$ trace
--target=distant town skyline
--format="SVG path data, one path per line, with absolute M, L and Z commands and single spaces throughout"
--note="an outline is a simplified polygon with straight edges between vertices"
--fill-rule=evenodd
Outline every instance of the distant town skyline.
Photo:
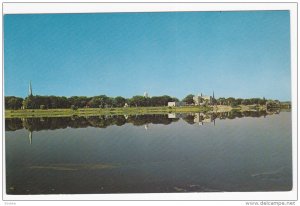
M 166 95 L 183 99 L 186 95 L 202 93 L 208 95 L 215 93 L 216 98 L 223 97 L 248 98 L 255 97 L 285 101 L 291 101 L 290 15 L 288 11 L 243 11 L 239 12 L 173 12 L 139 13 L 71 14 L 50 14 L 4 15 L 4 96 L 28 97 L 28 86 L 31 80 L 33 95 L 78 96 L 94 96 L 99 95 L 131 97 L 137 95 L 157 96 Z

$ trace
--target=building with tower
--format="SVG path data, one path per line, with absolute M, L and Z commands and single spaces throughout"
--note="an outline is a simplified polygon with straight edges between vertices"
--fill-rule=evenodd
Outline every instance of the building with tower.
M 28 96 L 23 100 L 21 109 L 25 109 L 29 108 L 28 105 L 28 100 L 26 100 L 27 98 L 32 99 L 33 95 L 32 88 L 31 80 L 29 83 L 28 92 Z
M 199 94 L 194 96 L 193 98 L 195 106 L 196 105 L 201 105 L 210 104 L 210 105 L 214 103 L 215 101 L 214 91 L 213 90 L 213 95 L 211 96 L 203 95 L 202 92 L 199 96 Z

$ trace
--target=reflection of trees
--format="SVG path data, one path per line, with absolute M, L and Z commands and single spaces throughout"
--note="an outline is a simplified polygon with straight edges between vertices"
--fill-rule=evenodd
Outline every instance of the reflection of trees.
M 242 111 L 244 112 L 234 110 L 229 112 L 209 113 L 200 113 L 188 114 L 187 116 L 183 117 L 183 120 L 190 124 L 208 122 L 213 122 L 216 118 L 223 119 L 232 119 L 246 117 L 260 117 L 272 114 L 278 114 L 278 111 L 268 112 L 270 111 Z
M 105 128 L 111 125 L 115 125 L 120 126 L 124 125 L 126 122 L 126 120 L 124 116 L 118 115 L 120 116 L 94 116 L 86 117 L 88 124 L 87 126 L 103 128 Z
M 286 111 L 289 112 L 292 110 L 288 109 L 282 109 L 274 108 L 270 108 L 266 110 L 266 113 L 271 114 L 279 114 L 281 110 L 282 111 Z
M 265 116 L 267 115 L 266 111 L 242 111 L 244 112 L 238 111 L 229 111 L 231 112 L 217 113 L 217 117 L 221 118 L 222 119 L 232 119 L 246 117 L 260 117 Z
M 136 126 L 144 125 L 149 123 L 156 124 L 164 124 L 166 125 L 179 120 L 179 118 L 169 119 L 167 115 L 135 115 L 126 117 L 122 115 L 117 115 L 115 116 L 99 116 L 81 117 L 77 116 L 67 117 L 61 117 L 41 118 L 37 118 L 17 119 L 19 118 L 11 119 L 5 119 L 5 125 L 6 131 L 13 131 L 24 128 L 30 131 L 50 130 L 59 129 L 63 129 L 68 127 L 75 128 L 83 128 L 90 127 L 105 128 L 112 125 L 121 126 L 127 123 L 131 123 Z
M 19 118 L 5 119 L 5 131 L 13 131 L 24 128 L 30 131 L 50 130 L 59 129 L 63 129 L 68 127 L 75 128 L 83 128 L 90 127 L 105 128 L 112 125 L 121 126 L 127 123 L 130 123 L 136 126 L 140 126 L 150 124 L 162 124 L 167 125 L 178 121 L 180 116 L 184 120 L 189 124 L 200 123 L 208 123 L 213 122 L 216 118 L 223 119 L 232 119 L 246 117 L 258 117 L 265 116 L 271 114 L 278 114 L 278 110 L 274 111 L 234 111 L 219 113 L 203 113 L 185 114 L 179 115 L 175 118 L 169 118 L 167 114 L 143 115 L 135 115 L 125 116 L 121 115 L 109 116 L 99 116 L 81 117 L 77 116 L 67 117 L 37 118 L 17 119 Z
M 64 119 L 55 118 L 55 121 L 54 119 L 44 118 L 25 118 L 27 119 L 23 119 L 23 127 L 28 130 L 31 131 L 35 131 L 53 129 L 57 129 L 66 128 L 68 125 L 62 120 Z
M 23 128 L 22 121 L 20 118 L 14 118 L 10 119 L 5 119 L 5 131 L 13 131 L 18 130 Z
M 184 117 L 183 116 L 183 121 L 184 119 L 187 123 L 191 124 L 194 124 L 194 115 L 188 114 L 190 115 L 188 115 Z
M 121 126 L 125 124 L 126 122 L 126 121 L 125 117 L 120 115 L 121 116 L 114 116 L 116 117 L 112 119 L 114 120 L 113 123 L 114 125 Z
M 266 116 L 267 114 L 267 112 L 265 111 L 252 111 L 248 112 L 250 111 L 247 111 L 243 112 L 243 115 L 246 117 L 257 117 Z
M 126 121 L 131 123 L 134 125 L 139 126 L 151 123 L 154 124 L 162 124 L 167 125 L 173 122 L 175 122 L 179 120 L 179 118 L 172 118 L 174 119 L 168 118 L 168 115 L 157 114 L 155 115 L 143 115 L 129 116 L 128 120 Z
M 231 114 L 229 115 L 231 119 L 237 118 L 241 118 L 244 117 L 243 113 L 239 111 L 231 111 Z

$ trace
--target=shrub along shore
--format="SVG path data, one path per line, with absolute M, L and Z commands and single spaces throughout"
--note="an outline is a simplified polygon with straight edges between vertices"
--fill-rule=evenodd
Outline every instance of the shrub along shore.
M 213 112 L 228 112 L 232 110 L 246 111 L 250 111 L 265 110 L 265 106 L 258 106 L 250 105 L 246 106 L 242 105 L 234 107 L 230 106 L 220 105 L 214 106 L 195 106 L 173 107 L 166 107 L 168 106 L 160 107 L 130 107 L 108 108 L 91 108 L 69 109 L 27 109 L 9 110 L 5 110 L 5 118 L 23 118 L 46 117 L 62 117 L 75 116 L 73 115 L 80 116 L 88 116 L 111 115 L 128 115 L 151 114 L 159 114 L 178 113 Z

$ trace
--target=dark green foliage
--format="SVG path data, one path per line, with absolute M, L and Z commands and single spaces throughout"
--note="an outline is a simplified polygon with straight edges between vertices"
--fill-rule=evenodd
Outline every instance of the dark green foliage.
M 153 107 L 160 106 L 167 106 L 168 104 L 168 102 L 178 101 L 178 99 L 173 97 L 171 97 L 167 95 L 162 95 L 164 96 L 156 96 L 149 98 L 151 97 L 138 96 L 134 96 L 128 100 L 129 105 L 134 107 L 145 107 L 149 106 Z
M 73 105 L 78 108 L 83 108 L 87 106 L 88 106 L 89 101 L 93 98 L 89 97 L 81 96 L 73 96 L 69 98 L 68 97 L 68 101 L 69 105 Z
M 74 105 L 71 105 L 71 109 L 73 110 L 77 110 L 79 108 Z
M 232 97 L 228 97 L 230 98 L 220 98 L 216 100 L 217 104 L 220 105 L 228 105 L 232 106 L 245 105 L 265 105 L 267 101 L 265 98 L 254 98 L 246 99 L 238 98 L 236 99 Z
M 73 96 L 68 98 L 63 96 L 37 96 L 27 96 L 24 100 L 19 97 L 9 96 L 5 97 L 5 109 L 13 110 L 22 108 L 22 106 L 26 109 L 45 109 L 68 108 L 76 109 L 79 108 L 107 108 L 124 107 L 126 103 L 131 107 L 156 107 L 167 106 L 169 102 L 178 102 L 179 100 L 175 97 L 171 97 L 167 95 L 159 96 L 148 97 L 140 96 L 134 96 L 131 98 L 126 99 L 126 98 L 119 96 L 115 97 L 109 97 L 105 95 L 101 95 L 92 97 L 80 96 Z M 222 105 L 227 105 L 235 107 L 239 105 L 265 105 L 267 101 L 265 98 L 253 98 L 247 99 L 228 97 L 230 98 L 219 98 L 213 100 L 213 104 Z M 188 104 L 194 104 L 193 95 L 189 94 L 182 100 Z
M 113 99 L 113 105 L 116 107 L 123 107 L 125 104 L 126 103 L 126 99 L 120 96 L 119 96 Z
M 23 102 L 23 104 L 24 108 L 29 109 L 40 109 L 40 105 L 44 105 L 44 109 L 64 108 L 69 108 L 70 106 L 70 104 L 67 98 L 66 97 L 50 96 L 40 96 L 36 95 L 38 96 L 30 96 L 25 98 Z
M 193 99 L 194 95 L 190 94 L 186 96 L 183 100 L 183 102 L 186 102 L 188 104 L 194 104 L 194 100 Z
M 22 98 L 13 96 L 8 96 L 6 97 L 5 98 L 5 109 L 21 109 L 23 100 Z
M 105 128 L 109 126 L 114 125 L 121 126 L 127 123 L 130 123 L 134 125 L 138 126 L 151 123 L 154 124 L 166 124 L 164 125 L 170 124 L 179 120 L 180 119 L 169 119 L 166 114 L 148 114 L 144 115 L 135 116 L 137 115 L 130 116 L 126 119 L 123 115 L 105 116 L 101 115 L 102 116 L 78 117 L 80 116 L 64 117 L 55 117 L 47 118 L 49 117 L 41 118 L 27 118 L 23 121 L 18 118 L 5 119 L 5 127 L 6 131 L 13 131 L 25 128 L 30 131 L 38 131 L 48 129 L 52 130 L 56 129 L 60 129 L 69 127 L 74 128 L 83 128 L 90 127 Z

